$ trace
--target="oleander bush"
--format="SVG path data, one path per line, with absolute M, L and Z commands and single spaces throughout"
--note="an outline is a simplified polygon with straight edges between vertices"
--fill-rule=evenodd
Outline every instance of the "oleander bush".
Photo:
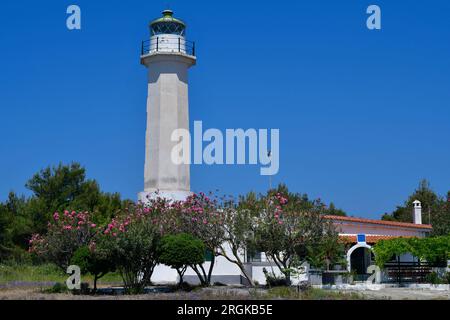
M 146 286 L 151 285 L 151 279 L 154 269 L 158 263 L 160 250 L 159 247 L 162 234 L 157 219 L 161 217 L 164 213 L 158 206 L 148 207 L 138 204 L 127 209 L 111 221 L 103 232 L 106 237 L 102 238 L 102 247 L 108 251 L 118 270 L 122 277 L 124 283 L 125 291 L 130 294 L 134 294 L 143 293 Z
M 54 213 L 53 217 L 53 221 L 48 223 L 48 232 L 44 235 L 34 234 L 29 242 L 30 246 L 29 252 L 41 258 L 42 260 L 56 264 L 65 272 L 75 251 L 81 247 L 90 245 L 100 231 L 96 224 L 92 223 L 90 213 L 86 212 L 65 211 L 64 214 Z

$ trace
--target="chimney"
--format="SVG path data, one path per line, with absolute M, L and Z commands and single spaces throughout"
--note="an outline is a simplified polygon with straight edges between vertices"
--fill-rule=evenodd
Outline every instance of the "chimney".
M 416 199 L 413 203 L 414 208 L 413 209 L 413 223 L 416 224 L 422 224 L 422 209 L 421 202 L 417 200 Z

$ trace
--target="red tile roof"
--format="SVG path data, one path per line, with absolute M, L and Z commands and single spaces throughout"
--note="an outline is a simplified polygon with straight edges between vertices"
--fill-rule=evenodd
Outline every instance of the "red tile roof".
M 381 240 L 388 240 L 396 238 L 412 238 L 408 236 L 397 236 L 377 235 L 366 235 L 366 243 L 372 243 L 372 244 L 376 243 Z M 343 242 L 350 243 L 356 243 L 357 241 L 357 236 L 355 235 L 339 235 L 339 237 Z
M 374 224 L 390 226 L 405 227 L 409 228 L 422 229 L 431 230 L 433 226 L 426 224 L 418 224 L 401 222 L 391 221 L 377 220 L 361 218 L 350 217 L 340 216 L 332 216 L 328 215 L 324 218 L 336 221 L 341 221 L 354 222 L 361 223 Z

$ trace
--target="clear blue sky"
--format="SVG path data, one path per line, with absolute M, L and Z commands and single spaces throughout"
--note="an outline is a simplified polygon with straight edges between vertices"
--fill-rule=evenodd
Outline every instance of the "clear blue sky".
M 445 194 L 450 188 L 450 4 L 447 0 L 417 1 L 338 1 L 334 0 L 282 1 L 170 1 L 170 7 L 188 23 L 188 38 L 197 42 L 198 64 L 190 73 L 190 121 L 202 120 L 206 128 L 279 128 L 281 137 L 280 171 L 272 183 L 286 182 L 292 191 L 304 192 L 335 204 L 355 216 L 376 217 L 402 203 L 422 178 L 427 178 L 438 193 Z M 5 0 L 0 5 L 0 200 L 4 200 L 10 190 L 27 194 L 24 184 L 31 175 L 46 166 L 77 161 L 87 167 L 89 177 L 97 179 L 105 191 L 117 192 L 134 199 L 143 186 L 146 97 L 146 69 L 139 64 L 140 41 L 148 37 L 148 23 L 166 7 L 167 1 L 94 1 L 90 0 L 54 1 L 21 1 Z M 227 195 L 266 190 L 269 178 L 259 176 L 259 166 L 192 166 L 192 189 L 196 191 L 220 190 Z M 369 4 L 379 4 L 382 10 L 382 31 L 370 31 L 365 27 L 366 9 Z M 66 7 L 77 3 L 82 9 L 82 31 L 68 31 L 65 25 Z

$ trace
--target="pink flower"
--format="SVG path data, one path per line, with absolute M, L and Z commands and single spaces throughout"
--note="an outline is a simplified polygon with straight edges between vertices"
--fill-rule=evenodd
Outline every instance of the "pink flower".
M 91 227 L 94 228 L 96 227 L 96 224 L 91 224 Z
M 55 212 L 53 216 L 54 220 L 57 221 L 59 220 L 59 213 L 57 212 Z

